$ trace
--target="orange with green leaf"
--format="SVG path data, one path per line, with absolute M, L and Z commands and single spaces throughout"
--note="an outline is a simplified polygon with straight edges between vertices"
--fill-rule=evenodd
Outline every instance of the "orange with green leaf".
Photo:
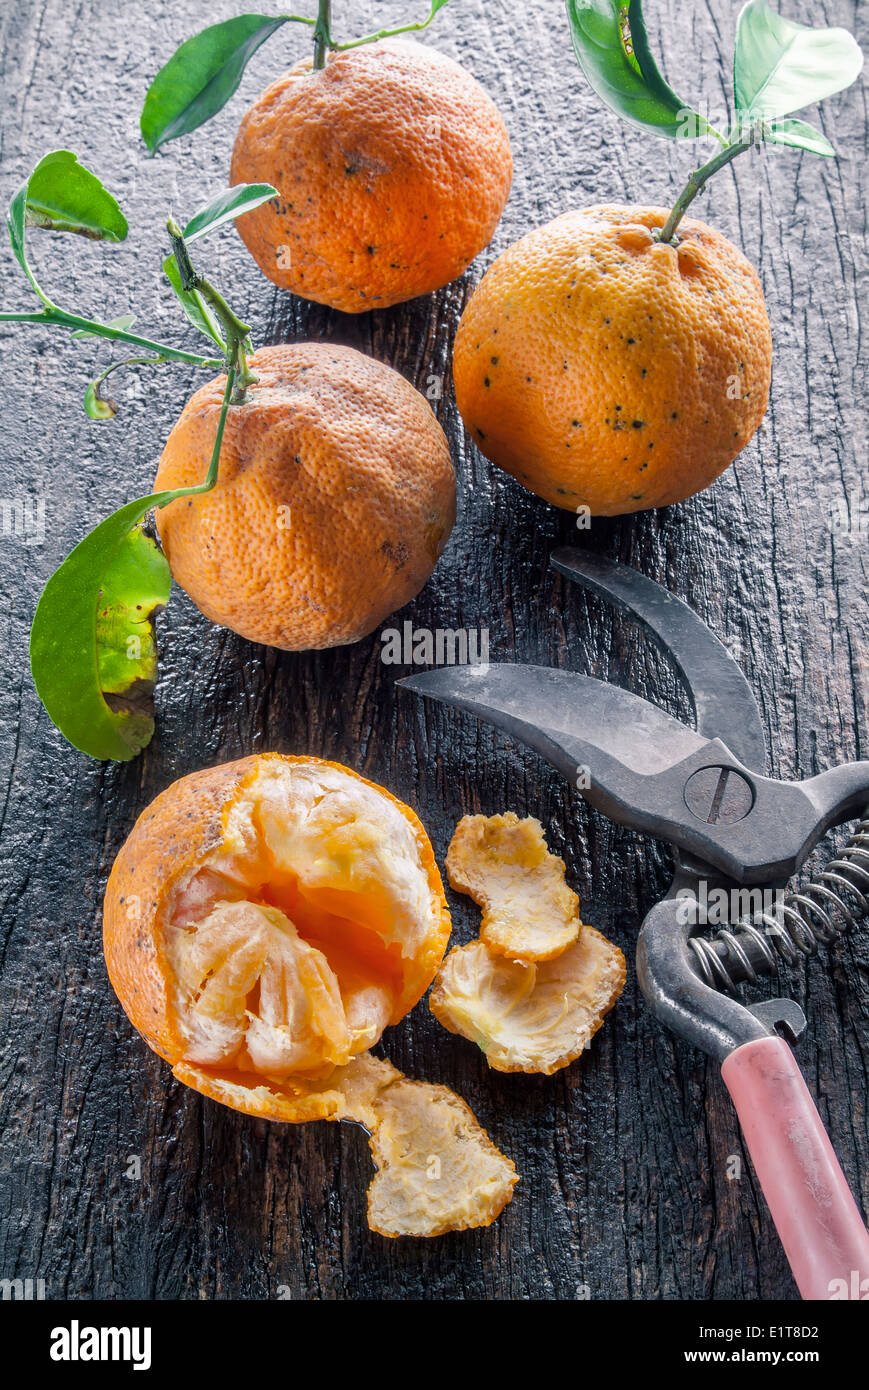
M 279 287 L 352 314 L 386 306 L 433 291 L 459 276 L 490 240 L 510 192 L 512 165 L 508 133 L 494 103 L 469 73 L 444 55 L 401 37 L 427 27 L 449 0 L 433 0 L 428 19 L 345 42 L 333 38 L 330 0 L 320 0 L 318 17 L 245 15 L 212 26 L 184 43 L 152 82 L 141 117 L 142 135 L 152 151 L 204 124 L 235 92 L 250 56 L 287 22 L 311 26 L 314 50 L 265 90 L 244 117 L 234 146 L 230 177 L 233 183 L 268 181 L 278 194 L 238 229 L 261 270 Z
M 604 516 L 676 503 L 711 484 L 746 446 L 764 417 L 771 378 L 772 340 L 760 279 L 741 251 L 715 229 L 685 214 L 711 177 L 762 143 L 789 145 L 830 158 L 835 152 L 821 132 L 791 114 L 848 86 L 861 70 L 862 56 L 853 38 L 842 29 L 810 29 L 781 18 L 761 0 L 750 0 L 737 20 L 734 65 L 735 122 L 726 134 L 717 131 L 665 83 L 651 54 L 639 0 L 566 0 L 573 42 L 583 73 L 600 97 L 627 122 L 670 140 L 716 139 L 721 149 L 692 175 L 672 207 L 606 204 L 565 214 L 519 240 L 493 263 L 463 314 L 455 345 L 454 374 L 458 406 L 472 439 L 487 457 L 555 506 Z

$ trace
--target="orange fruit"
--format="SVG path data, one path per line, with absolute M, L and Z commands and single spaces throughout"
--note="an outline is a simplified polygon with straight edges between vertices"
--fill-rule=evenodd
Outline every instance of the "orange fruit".
M 748 443 L 766 411 L 771 371 L 771 336 L 762 290 L 755 270 L 732 243 L 702 222 L 684 218 L 678 229 L 678 246 L 657 242 L 651 233 L 664 225 L 667 210 L 632 206 L 601 206 L 565 214 L 519 240 L 493 263 L 468 303 L 456 337 L 453 368 L 458 406 L 472 439 L 487 457 L 546 500 L 570 511 L 586 506 L 593 515 L 614 515 L 675 503 L 710 485 Z
M 428 402 L 398 372 L 352 349 L 324 344 L 294 344 L 260 349 L 249 360 L 259 379 L 248 389 L 246 402 L 229 408 L 216 487 L 206 494 L 178 499 L 157 513 L 157 527 L 173 576 L 207 617 L 251 640 L 290 650 L 328 647 L 357 641 L 418 592 L 432 571 L 455 520 L 455 480 L 447 442 Z M 221 376 L 195 392 L 170 434 L 157 471 L 155 491 L 190 486 L 206 478 L 226 381 Z
M 353 1120 L 368 1129 L 376 1170 L 369 1192 L 369 1224 L 382 1235 L 433 1235 L 491 1223 L 510 1199 L 517 1177 L 514 1165 L 497 1149 L 463 1101 L 446 1088 L 407 1079 L 388 1062 L 370 1055 L 385 1026 L 398 1022 L 423 994 L 441 962 L 450 932 L 449 914 L 430 842 L 415 813 L 385 790 L 337 763 L 265 753 L 187 776 L 169 786 L 141 815 L 113 865 L 104 902 L 104 951 L 111 983 L 130 1021 L 184 1084 L 242 1113 L 278 1121 Z
M 242 121 L 232 156 L 230 183 L 271 183 L 280 196 L 237 221 L 238 231 L 260 268 L 275 284 L 301 296 L 352 313 L 386 306 L 431 292 L 459 276 L 490 240 L 508 197 L 512 174 L 509 138 L 496 106 L 472 76 L 448 57 L 412 41 L 388 40 L 328 57 L 324 69 L 314 71 L 310 57 L 297 64 L 262 94 Z
M 266 1086 L 277 1117 L 291 1119 L 295 1102 L 312 1094 L 312 1086 L 376 1043 L 385 1027 L 402 1019 L 430 984 L 445 951 L 451 923 L 429 839 L 414 812 L 383 789 L 341 765 L 314 758 L 263 754 L 186 776 L 172 784 L 143 812 L 115 861 L 107 886 L 104 909 L 104 947 L 110 979 L 127 1014 L 149 1045 L 174 1067 L 184 1066 L 253 1093 Z

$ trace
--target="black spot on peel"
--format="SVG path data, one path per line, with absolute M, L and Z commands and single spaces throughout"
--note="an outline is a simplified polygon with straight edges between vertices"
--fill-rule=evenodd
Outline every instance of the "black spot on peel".
M 388 541 L 384 541 L 380 548 L 386 559 L 396 573 L 400 572 L 407 562 L 409 551 L 407 547 L 403 542 L 399 542 L 394 545 Z
M 645 427 L 645 422 L 642 420 L 638 420 L 636 419 L 632 421 L 632 428 L 635 430 L 639 430 Z

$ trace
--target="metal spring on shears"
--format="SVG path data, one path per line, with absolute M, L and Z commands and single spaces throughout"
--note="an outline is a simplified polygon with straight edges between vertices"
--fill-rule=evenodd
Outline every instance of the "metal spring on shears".
M 800 890 L 788 894 L 772 911 L 759 913 L 721 929 L 709 939 L 700 936 L 690 937 L 688 943 L 696 957 L 698 972 L 706 984 L 718 990 L 732 990 L 745 981 L 755 984 L 759 975 L 774 974 L 781 959 L 790 966 L 800 954 L 811 955 L 820 944 L 830 944 L 869 913 L 869 807 L 850 838 L 841 851 Z

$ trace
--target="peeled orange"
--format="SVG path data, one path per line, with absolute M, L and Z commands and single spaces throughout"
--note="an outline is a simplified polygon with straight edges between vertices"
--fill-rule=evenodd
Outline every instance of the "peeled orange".
M 340 765 L 315 758 L 262 754 L 186 776 L 168 787 L 141 815 L 112 867 L 104 903 L 104 950 L 111 983 L 134 1026 L 184 1084 L 238 1111 L 278 1121 L 355 1120 L 369 1130 L 377 1171 L 368 1200 L 372 1227 L 386 1235 L 435 1233 L 489 1223 L 509 1200 L 517 1178 L 514 1166 L 495 1147 L 462 1100 L 444 1088 L 410 1080 L 368 1050 L 412 1008 L 432 980 L 446 948 L 451 923 L 430 841 L 414 812 L 384 789 Z

